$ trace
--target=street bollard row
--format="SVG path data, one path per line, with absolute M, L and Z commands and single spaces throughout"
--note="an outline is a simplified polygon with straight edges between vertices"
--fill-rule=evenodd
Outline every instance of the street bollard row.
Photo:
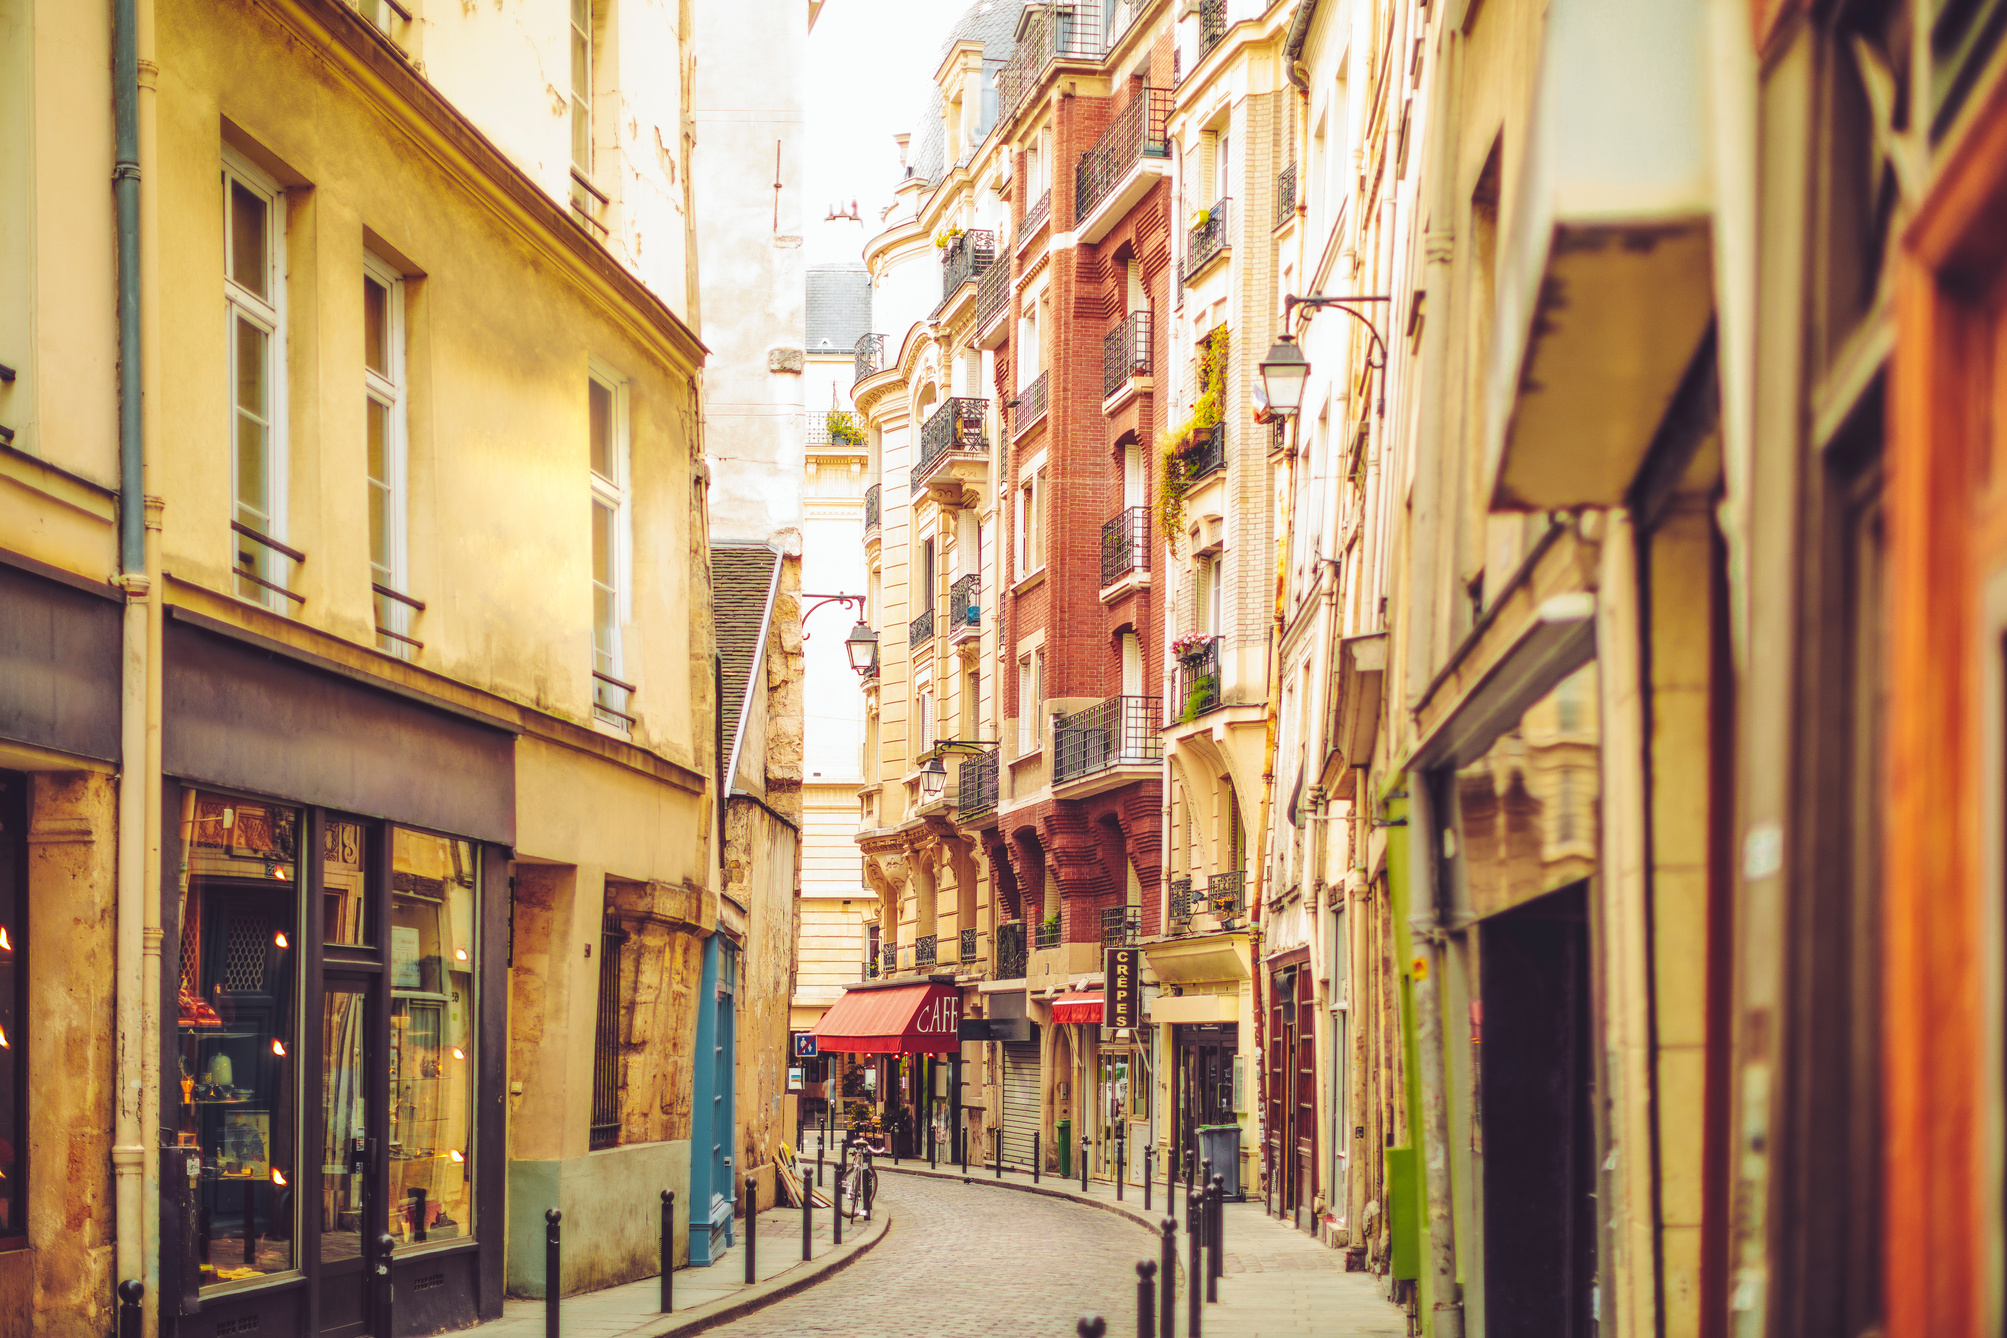
M 756 1176 L 748 1175 L 745 1180 L 745 1262 L 744 1271 L 745 1283 L 749 1286 L 757 1281 L 756 1267 L 757 1181 Z
M 661 1194 L 660 1240 L 660 1313 L 671 1313 L 673 1309 L 673 1281 L 675 1250 L 675 1193 L 665 1189 Z

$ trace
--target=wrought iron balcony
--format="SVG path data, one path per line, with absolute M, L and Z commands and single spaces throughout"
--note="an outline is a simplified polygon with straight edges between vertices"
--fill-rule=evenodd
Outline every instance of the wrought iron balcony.
M 1076 168 L 1075 220 L 1087 218 L 1108 194 L 1145 158 L 1169 159 L 1169 147 L 1166 122 L 1172 103 L 1172 90 L 1145 88 L 1117 115 L 1092 148 L 1083 155 Z
M 930 416 L 922 427 L 920 456 L 912 476 L 913 485 L 919 485 L 938 467 L 958 455 L 986 458 L 988 446 L 984 434 L 984 415 L 987 401 L 979 398 L 954 397 L 947 400 Z
M 1227 0 L 1200 0 L 1199 12 L 1200 26 L 1198 56 L 1201 61 L 1223 40 L 1227 27 L 1226 14 Z
M 1182 278 L 1187 282 L 1227 248 L 1227 223 L 1229 201 L 1223 198 L 1209 209 L 1205 220 L 1188 230 L 1186 245 L 1186 259 L 1181 271 Z
M 1101 913 L 1101 944 L 1105 947 L 1127 946 L 1135 944 L 1140 934 L 1141 912 L 1139 907 L 1126 907 L 1105 908 Z
M 1120 766 L 1146 765 L 1163 759 L 1162 741 L 1153 727 L 1150 698 L 1118 695 L 1054 721 L 1055 756 L 1052 778 L 1055 787 Z
M 1049 372 L 1043 372 L 1028 385 L 1019 391 L 1011 422 L 1013 438 L 1023 435 L 1032 426 L 1047 417 L 1049 394 Z
M 1279 173 L 1276 180 L 1273 225 L 1277 229 L 1294 218 L 1297 204 L 1297 166 L 1293 161 Z
M 863 978 L 867 980 L 877 979 L 880 975 L 880 961 L 876 955 L 870 955 L 864 963 Z
M 1011 287 L 1011 266 L 1007 260 L 1003 263 L 992 263 L 983 270 L 978 280 L 977 297 L 977 325 L 979 330 L 990 326 L 994 318 L 1008 310 Z
M 942 257 L 943 273 L 942 300 L 944 304 L 953 298 L 962 285 L 976 280 L 995 260 L 995 233 L 989 230 L 970 230 L 954 238 L 945 249 Z
M 1208 881 L 1206 892 L 1207 908 L 1224 923 L 1238 920 L 1245 912 L 1245 870 L 1237 870 L 1212 875 Z
M 1131 313 L 1104 337 L 1104 398 L 1112 398 L 1125 387 L 1133 377 L 1150 374 L 1152 367 L 1151 347 L 1152 333 L 1152 319 L 1149 310 L 1139 310 Z
M 998 123 L 1007 123 L 1041 81 L 1048 65 L 1055 60 L 1099 60 L 1104 53 L 1100 5 L 1042 4 L 1025 6 L 1027 16 L 1012 55 L 999 76 Z
M 861 336 L 854 347 L 854 367 L 853 384 L 885 369 L 886 334 L 867 334 Z
M 937 936 L 929 934 L 918 936 L 915 941 L 915 968 L 931 967 L 937 963 Z
M 958 961 L 964 964 L 972 963 L 976 960 L 978 932 L 974 927 L 959 929 L 959 954 Z
M 881 527 L 881 485 L 875 483 L 865 490 L 864 501 L 864 527 L 867 534 Z
M 1179 658 L 1168 724 L 1188 723 L 1218 707 L 1220 702 L 1219 637 L 1215 636 L 1208 639 L 1201 648 Z
M 1180 933 L 1188 930 L 1192 914 L 1192 880 L 1188 877 L 1171 880 L 1168 886 L 1168 917 L 1172 933 Z
M 935 632 L 935 621 L 934 610 L 929 607 L 909 623 L 909 649 L 916 648 L 934 636 Z
M 1182 454 L 1187 467 L 1187 478 L 1193 482 L 1222 469 L 1225 463 L 1226 440 L 1225 425 L 1221 422 L 1201 436 L 1197 436 Z
M 1052 192 L 1049 187 L 1039 198 L 1031 203 L 1027 209 L 1020 232 L 1020 238 L 1029 238 L 1050 216 L 1052 200 Z
M 950 638 L 958 638 L 976 633 L 980 628 L 980 575 L 972 572 L 956 580 L 949 588 L 948 618 Z
M 1000 979 L 1021 979 L 1025 978 L 1028 958 L 1025 923 L 1020 920 L 997 924 L 995 939 L 995 978 Z
M 999 795 L 999 759 L 993 751 L 964 759 L 959 772 L 957 790 L 958 819 L 964 823 L 995 811 Z
M 898 950 L 896 944 L 885 944 L 882 949 L 882 974 L 889 977 L 898 970 Z
M 1034 946 L 1038 949 L 1047 949 L 1059 947 L 1062 941 L 1062 926 L 1057 920 L 1049 922 L 1042 922 L 1037 926 Z
M 1103 525 L 1101 540 L 1101 582 L 1103 587 L 1110 586 L 1131 572 L 1149 570 L 1149 527 L 1150 507 L 1137 506 L 1124 509 Z

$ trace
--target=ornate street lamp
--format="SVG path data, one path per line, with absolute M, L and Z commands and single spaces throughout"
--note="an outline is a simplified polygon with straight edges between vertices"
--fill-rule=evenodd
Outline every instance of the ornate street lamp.
M 921 785 L 924 800 L 930 802 L 940 797 L 944 791 L 947 775 L 944 763 L 940 755 L 936 752 L 920 770 Z
M 1261 385 L 1269 412 L 1277 414 L 1294 415 L 1299 411 L 1310 365 L 1292 336 L 1285 331 L 1272 346 L 1265 360 L 1258 365 Z
M 867 676 L 876 668 L 878 655 L 878 637 L 876 632 L 860 619 L 846 639 L 845 644 L 851 666 L 860 676 Z

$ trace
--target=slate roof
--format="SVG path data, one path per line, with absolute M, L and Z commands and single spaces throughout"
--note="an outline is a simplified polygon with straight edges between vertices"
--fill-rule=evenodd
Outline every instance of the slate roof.
M 979 39 L 983 44 L 986 78 L 996 71 L 989 66 L 1008 60 L 1015 47 L 1015 31 L 1025 0 L 978 0 L 959 18 L 941 46 L 935 67 L 957 43 Z M 931 93 L 917 135 L 918 146 L 909 162 L 913 174 L 931 183 L 939 181 L 947 168 L 942 98 L 937 86 Z M 993 91 L 986 90 L 984 122 L 992 120 Z
M 817 266 L 808 269 L 806 277 L 806 349 L 809 355 L 852 352 L 861 336 L 871 332 L 872 296 L 869 275 L 860 261 L 845 264 Z
M 723 677 L 720 706 L 728 765 L 723 773 L 728 779 L 736 769 L 740 726 L 752 682 L 759 665 L 779 575 L 780 555 L 764 544 L 712 544 L 711 549 L 714 631 Z

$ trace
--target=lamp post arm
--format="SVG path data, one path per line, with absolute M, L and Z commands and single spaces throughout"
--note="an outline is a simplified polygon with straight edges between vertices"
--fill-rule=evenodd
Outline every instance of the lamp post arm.
M 1334 308 L 1350 316 L 1365 327 L 1372 340 L 1367 361 L 1368 369 L 1380 372 L 1381 389 L 1376 401 L 1376 417 L 1384 417 L 1384 386 L 1388 357 L 1387 345 L 1373 321 L 1347 304 L 1358 303 L 1391 303 L 1391 297 L 1386 295 L 1355 295 L 1327 296 L 1314 294 L 1306 296 L 1289 295 L 1285 297 L 1283 317 L 1284 329 L 1288 331 L 1294 311 L 1300 307 L 1307 309 L 1308 314 L 1324 308 Z

